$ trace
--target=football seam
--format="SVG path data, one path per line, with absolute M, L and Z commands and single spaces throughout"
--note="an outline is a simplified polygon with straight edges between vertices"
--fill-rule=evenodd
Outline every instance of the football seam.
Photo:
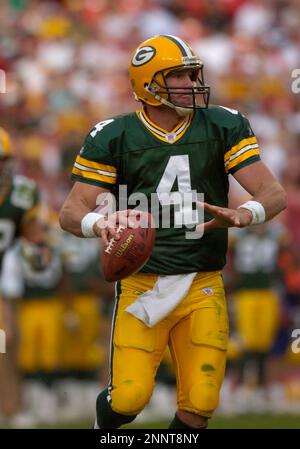
M 111 254 L 113 247 L 116 242 L 115 238 L 111 238 L 108 243 L 108 247 L 103 251 L 108 254 Z M 117 233 L 122 233 L 125 228 L 125 227 L 120 225 L 116 230 Z

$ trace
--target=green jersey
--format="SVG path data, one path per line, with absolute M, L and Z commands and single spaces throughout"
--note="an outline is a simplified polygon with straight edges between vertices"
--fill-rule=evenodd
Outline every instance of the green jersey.
M 57 296 L 58 289 L 61 281 L 63 272 L 62 263 L 59 250 L 55 248 L 51 248 L 52 257 L 48 265 L 42 270 L 36 271 L 31 265 L 24 255 L 22 248 L 22 243 L 18 242 L 6 252 L 3 259 L 2 282 L 2 292 L 5 297 L 9 299 L 13 299 L 20 298 L 27 301 L 32 300 L 47 300 Z
M 60 244 L 60 252 L 69 276 L 74 294 L 75 293 L 85 293 L 91 291 L 93 284 L 93 279 L 101 277 L 100 266 L 99 262 L 100 248 L 99 241 L 95 242 L 90 239 L 82 239 L 68 233 L 62 233 Z
M 151 122 L 143 110 L 109 119 L 97 124 L 88 135 L 73 167 L 72 178 L 77 181 L 93 184 L 110 190 L 115 193 L 120 185 L 126 185 L 128 198 L 140 192 L 147 196 L 151 205 L 153 194 L 157 196 L 159 207 L 159 220 L 155 219 L 157 228 L 155 245 L 151 257 L 142 270 L 143 272 L 167 275 L 204 271 L 220 270 L 225 265 L 227 245 L 227 229 L 216 229 L 208 231 L 201 239 L 187 239 L 186 232 L 192 230 L 183 219 L 183 226 L 178 226 L 174 217 L 167 228 L 162 225 L 163 208 L 172 208 L 163 195 L 167 194 L 171 198 L 177 192 L 182 193 L 195 192 L 204 194 L 204 200 L 211 204 L 227 208 L 228 202 L 228 175 L 247 165 L 259 160 L 259 150 L 256 138 L 247 119 L 236 111 L 213 105 L 207 109 L 197 110 L 186 118 L 171 132 L 167 132 Z M 212 218 L 209 214 L 205 214 L 205 221 Z
M 237 283 L 236 287 L 240 289 L 270 289 L 274 287 L 274 282 L 278 277 L 276 275 L 278 268 L 277 262 L 281 245 L 284 238 L 283 230 L 280 225 L 276 223 L 267 225 L 264 231 L 258 232 L 255 226 L 252 230 L 251 228 L 237 229 L 233 230 L 234 266 L 237 277 Z
M 7 194 L 0 205 L 0 265 L 4 253 L 13 243 L 14 239 L 20 235 L 21 224 L 26 215 L 30 213 L 37 204 L 39 197 L 36 183 L 32 180 L 20 175 L 17 175 L 12 177 L 12 182 Z

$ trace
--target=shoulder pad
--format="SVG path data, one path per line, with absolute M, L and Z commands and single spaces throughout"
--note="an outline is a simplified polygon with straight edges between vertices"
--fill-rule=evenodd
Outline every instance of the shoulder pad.
M 87 136 L 86 143 L 92 144 L 96 146 L 108 145 L 110 141 L 118 137 L 123 133 L 126 128 L 126 121 L 129 114 L 125 114 L 123 115 L 117 116 L 98 122 L 92 129 Z
M 235 128 L 241 125 L 243 118 L 242 114 L 237 110 L 218 105 L 210 105 L 206 111 L 207 115 L 212 122 L 222 127 L 229 128 Z

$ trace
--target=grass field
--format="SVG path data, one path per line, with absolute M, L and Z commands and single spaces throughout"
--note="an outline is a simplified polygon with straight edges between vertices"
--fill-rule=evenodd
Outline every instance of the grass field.
M 300 429 L 300 415 L 254 415 L 244 415 L 232 417 L 215 417 L 209 424 L 209 429 Z M 70 423 L 59 423 L 49 426 L 40 426 L 37 428 L 60 429 L 92 429 L 92 422 L 72 422 Z M 157 421 L 159 422 L 139 423 L 132 423 L 121 428 L 125 429 L 165 429 L 168 427 L 169 421 Z
M 281 428 L 288 429 L 300 429 L 300 416 L 298 415 L 249 415 L 243 415 L 229 418 L 217 417 L 212 420 L 209 425 L 210 429 L 255 429 L 264 429 L 262 428 L 273 429 Z M 169 422 L 159 422 L 155 423 L 154 422 L 147 424 L 132 424 L 125 427 L 127 428 L 145 428 L 149 429 L 162 428 L 167 428 Z

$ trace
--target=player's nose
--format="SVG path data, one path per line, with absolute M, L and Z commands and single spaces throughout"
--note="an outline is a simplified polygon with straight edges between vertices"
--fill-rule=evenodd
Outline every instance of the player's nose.
M 189 73 L 185 73 L 182 79 L 182 82 L 185 87 L 189 87 L 193 85 L 193 81 L 192 81 Z

